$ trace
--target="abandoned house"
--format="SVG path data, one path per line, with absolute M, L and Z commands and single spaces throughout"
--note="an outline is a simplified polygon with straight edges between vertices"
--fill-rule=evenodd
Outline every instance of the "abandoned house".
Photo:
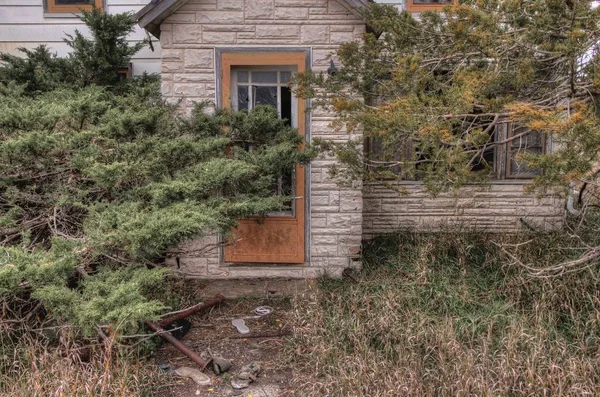
M 284 182 L 295 198 L 288 212 L 269 215 L 259 222 L 255 219 L 242 219 L 236 231 L 238 241 L 231 246 L 219 247 L 219 236 L 182 243 L 181 254 L 169 261 L 186 273 L 205 278 L 237 278 L 270 277 L 313 278 L 325 272 L 338 277 L 345 268 L 357 265 L 362 241 L 374 235 L 403 229 L 434 230 L 445 224 L 457 224 L 488 231 L 510 233 L 522 228 L 524 222 L 542 229 L 550 229 L 562 223 L 564 215 L 564 199 L 550 195 L 525 194 L 524 188 L 535 171 L 516 168 L 511 147 L 500 147 L 494 155 L 499 172 L 493 183 L 483 186 L 471 185 L 432 199 L 418 181 L 404 181 L 405 195 L 376 183 L 358 184 L 351 188 L 341 187 L 329 178 L 328 168 L 336 159 L 317 158 L 306 166 L 297 166 L 295 173 Z M 293 73 L 309 70 L 326 71 L 339 45 L 352 40 L 361 40 L 366 29 L 360 8 L 368 6 L 369 0 L 150 0 L 93 0 L 111 13 L 138 9 L 139 30 L 132 39 L 145 37 L 145 29 L 155 40 L 155 52 L 145 50 L 133 60 L 133 75 L 145 71 L 161 71 L 162 91 L 167 101 L 180 104 L 184 113 L 190 112 L 195 103 L 208 100 L 220 107 L 249 110 L 259 104 L 273 105 L 309 142 L 316 137 L 338 141 L 361 138 L 331 129 L 332 115 L 319 110 L 308 111 L 310 103 L 294 96 L 288 85 Z M 6 51 L 25 42 L 42 41 L 61 26 L 63 31 L 74 28 L 63 26 L 73 4 L 82 4 L 88 0 L 46 0 L 42 7 L 42 0 L 5 0 L 0 8 L 0 51 Z M 440 9 L 451 0 L 382 0 L 410 12 Z M 527 145 L 534 151 L 551 150 L 552 141 L 542 139 Z M 5 10 L 7 1 L 14 6 L 10 20 Z M 28 24 L 33 29 L 11 29 L 17 23 Z M 39 8 L 34 17 L 25 10 Z M 27 40 L 35 34 L 36 40 Z
M 297 166 L 292 188 L 296 197 L 289 213 L 274 214 L 259 222 L 253 219 L 241 220 L 236 232 L 237 241 L 234 245 L 198 254 L 195 250 L 218 243 L 218 236 L 183 244 L 192 254 L 175 258 L 174 263 L 186 272 L 209 278 L 268 277 L 315 277 L 324 272 L 337 276 L 358 257 L 362 240 L 373 235 L 403 229 L 433 229 L 444 223 L 461 223 L 486 230 L 511 232 L 521 227 L 520 218 L 548 229 L 563 220 L 563 203 L 559 197 L 524 195 L 524 186 L 532 173 L 516 173 L 510 159 L 510 149 L 496 156 L 506 164 L 502 176 L 490 186 L 469 186 L 456 193 L 450 193 L 434 198 L 429 197 L 418 182 L 406 181 L 406 195 L 375 185 L 342 188 L 329 178 L 328 167 L 336 159 L 315 159 L 308 167 Z M 287 85 L 291 75 L 305 70 L 326 71 L 332 55 L 340 44 L 362 38 L 366 28 L 359 9 L 368 5 L 367 0 L 164 0 L 151 3 L 138 13 L 140 25 L 161 41 L 161 67 L 163 94 L 167 100 L 180 103 L 184 111 L 190 111 L 196 101 L 212 100 L 217 106 L 248 109 L 257 104 L 272 104 L 308 141 L 316 137 L 334 140 L 346 140 L 357 136 L 335 132 L 330 127 L 332 116 L 319 110 L 305 111 L 310 106 L 305 100 L 294 97 Z M 416 12 L 442 7 L 447 1 L 406 0 L 405 9 Z M 544 150 L 549 143 L 541 141 L 530 150 Z

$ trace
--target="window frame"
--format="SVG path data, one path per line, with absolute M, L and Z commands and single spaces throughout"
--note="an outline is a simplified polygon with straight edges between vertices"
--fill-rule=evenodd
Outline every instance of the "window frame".
M 284 87 L 290 87 L 290 81 L 282 82 L 281 75 L 284 72 L 290 72 L 290 77 L 297 73 L 298 68 L 297 65 L 232 65 L 230 71 L 231 75 L 230 86 L 230 108 L 236 111 L 244 110 L 250 111 L 257 105 L 250 103 L 255 100 L 254 95 L 253 88 L 262 87 L 276 87 L 277 91 L 276 106 L 278 117 L 282 118 L 282 103 L 281 99 L 282 95 L 282 91 Z M 298 99 L 292 92 L 291 96 L 290 107 L 291 119 L 289 120 L 290 126 L 296 129 L 298 128 Z M 238 87 L 245 86 L 248 90 L 249 99 L 252 98 L 246 109 L 239 109 L 238 102 Z M 276 72 L 277 82 L 258 82 L 253 80 L 253 74 L 257 72 Z M 267 216 L 271 217 L 275 216 L 294 217 L 296 209 L 295 200 L 293 197 L 290 211 L 279 211 L 267 213 Z M 248 82 L 240 82 L 238 79 L 238 72 L 244 72 L 248 73 Z M 296 173 L 294 169 L 291 176 L 291 182 L 292 190 L 295 191 L 296 179 Z
M 512 140 L 501 146 L 504 146 L 503 150 L 504 158 L 504 171 L 501 179 L 508 180 L 530 180 L 540 175 L 541 171 L 537 174 L 531 173 L 517 173 L 515 174 L 511 173 L 512 147 L 513 142 Z M 537 133 L 541 134 L 541 154 L 547 154 L 547 136 L 543 132 L 530 130 L 529 133 Z M 514 121 L 507 124 L 506 129 L 506 135 L 507 139 L 511 139 L 514 135 L 516 121 L 515 123 Z
M 514 136 L 514 131 L 516 122 L 510 121 L 497 125 L 493 134 L 496 135 L 494 141 L 503 143 L 497 144 L 493 149 L 493 164 L 489 174 L 493 182 L 527 181 L 535 178 L 541 174 L 523 173 L 511 174 L 511 146 L 513 142 L 509 139 Z M 363 148 L 368 160 L 376 158 L 377 155 L 373 149 L 378 145 L 373 141 L 377 138 L 371 137 L 367 137 L 364 141 Z M 541 154 L 548 153 L 550 149 L 549 144 L 551 137 L 540 131 L 533 131 L 541 134 Z M 399 174 L 403 183 L 420 183 L 420 179 L 410 179 L 406 178 L 406 171 L 401 168 Z M 392 177 L 380 177 L 376 179 L 383 181 L 397 179 Z M 367 163 L 367 169 L 373 169 L 377 167 Z M 403 151 L 409 152 L 412 148 L 408 147 Z
M 124 66 L 116 69 L 116 73 L 120 76 L 122 80 L 128 80 L 132 78 L 132 63 L 130 63 L 126 66 Z
M 406 0 L 406 10 L 409 12 L 416 12 L 437 11 L 441 11 L 447 6 L 453 4 L 457 4 L 457 0 L 453 0 L 453 1 L 449 3 L 439 4 L 432 3 L 424 4 L 415 4 L 413 0 Z
M 280 118 L 282 111 L 281 106 L 281 90 L 285 87 L 289 87 L 289 82 L 281 82 L 281 72 L 290 72 L 292 76 L 298 71 L 296 65 L 252 65 L 248 66 L 242 65 L 237 65 L 232 67 L 231 80 L 231 105 L 232 109 L 238 111 L 238 105 L 234 98 L 237 97 L 237 87 L 240 86 L 248 87 L 250 96 L 253 96 L 252 87 L 265 86 L 273 86 L 277 87 L 277 110 Z M 250 80 L 247 82 L 239 82 L 237 78 L 237 72 L 244 71 L 249 72 L 249 80 L 252 73 L 259 72 L 277 72 L 277 82 L 269 83 L 257 82 Z M 291 120 L 289 120 L 293 128 L 297 128 L 298 117 L 297 108 L 298 99 L 295 95 L 291 95 Z M 253 106 L 249 103 L 249 108 Z
M 93 4 L 83 5 L 84 4 L 74 5 L 64 5 L 56 4 L 56 0 L 45 0 L 45 12 L 49 14 L 76 14 L 81 13 L 82 10 L 90 11 L 94 6 L 99 9 L 103 9 L 103 0 L 93 0 Z

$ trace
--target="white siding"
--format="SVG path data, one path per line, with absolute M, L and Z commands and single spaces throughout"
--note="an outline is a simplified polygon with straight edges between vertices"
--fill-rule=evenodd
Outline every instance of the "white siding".
M 33 48 L 41 44 L 46 44 L 60 56 L 65 56 L 70 50 L 63 41 L 66 34 L 71 34 L 77 29 L 86 33 L 86 28 L 76 16 L 63 14 L 57 15 L 45 14 L 42 0 L 0 0 L 0 52 L 6 52 L 18 55 L 17 47 Z M 144 72 L 155 73 L 160 73 L 160 45 L 157 39 L 153 39 L 154 53 L 147 47 L 133 57 L 133 73 L 137 75 Z M 142 8 L 150 0 L 105 0 L 105 10 L 110 13 L 135 12 Z M 129 37 L 131 41 L 141 40 L 146 37 L 146 33 L 138 27 Z

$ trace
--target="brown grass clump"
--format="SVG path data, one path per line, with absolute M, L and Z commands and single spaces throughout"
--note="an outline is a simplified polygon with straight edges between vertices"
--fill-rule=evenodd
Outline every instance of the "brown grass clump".
M 309 302 L 298 302 L 296 337 L 289 348 L 288 357 L 301 371 L 295 382 L 300 396 L 447 396 L 466 395 L 489 396 L 522 395 L 549 396 L 568 395 L 579 396 L 600 395 L 600 270 L 593 268 L 585 272 L 545 279 L 531 278 L 493 243 L 502 242 L 500 237 L 472 233 L 424 235 L 406 233 L 377 239 L 367 244 L 364 256 L 364 269 L 358 282 L 323 279 L 315 299 Z M 561 232 L 534 237 L 532 244 L 507 246 L 524 262 L 544 266 L 575 255 L 579 241 Z
M 149 363 L 137 360 L 136 356 L 120 353 L 111 346 L 110 340 L 95 346 L 91 345 L 76 346 L 73 339 L 61 335 L 60 341 L 54 341 L 25 333 L 18 341 L 11 340 L 5 336 L 0 339 L 0 395 L 8 397 L 37 396 L 49 397 L 94 396 L 149 396 L 157 375 Z

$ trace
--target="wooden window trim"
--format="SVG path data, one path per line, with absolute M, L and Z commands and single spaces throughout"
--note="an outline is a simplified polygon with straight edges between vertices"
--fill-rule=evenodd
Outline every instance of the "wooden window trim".
M 127 80 L 131 79 L 132 75 L 132 66 L 131 62 L 128 66 L 124 66 L 116 69 L 116 72 L 119 76 L 123 76 L 124 79 Z
M 94 5 L 97 8 L 102 9 L 103 5 L 103 0 L 94 0 L 94 4 L 86 5 L 64 5 L 56 4 L 56 0 L 46 0 L 46 9 L 47 13 L 81 13 L 82 10 L 91 11 Z
M 449 3 L 443 4 L 414 4 L 414 0 L 406 0 L 406 7 L 408 12 L 415 12 L 438 11 L 442 11 Z M 454 0 L 451 4 L 457 4 L 457 0 Z

